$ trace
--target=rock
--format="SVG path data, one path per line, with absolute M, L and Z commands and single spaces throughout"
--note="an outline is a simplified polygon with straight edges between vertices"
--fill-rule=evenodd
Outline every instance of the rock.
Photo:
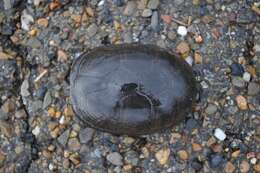
M 196 158 L 197 159 L 194 159 L 191 163 L 191 165 L 194 170 L 198 172 L 203 168 L 203 163 Z
M 78 154 L 73 154 L 69 156 L 69 160 L 75 165 L 79 165 L 80 163 L 80 158 Z
M 123 13 L 123 14 L 127 16 L 131 16 L 136 12 L 137 6 L 136 2 L 134 1 L 128 1 Z
M 57 53 L 58 57 L 58 61 L 62 62 L 66 62 L 68 60 L 68 56 L 65 51 L 64 51 L 60 49 L 59 49 Z M 94 33 L 93 37 L 95 35 Z
M 158 32 L 160 30 L 159 25 L 159 16 L 157 11 L 154 11 L 151 18 L 151 29 L 152 27 L 153 31 Z
M 136 152 L 132 150 L 129 151 L 124 154 L 124 158 L 125 164 L 134 165 L 132 166 L 137 166 L 139 161 L 139 154 Z
M 223 161 L 223 156 L 222 156 L 218 154 L 214 154 L 210 156 L 210 163 L 211 167 L 215 168 L 220 166 L 223 162 L 224 160 Z
M 198 127 L 198 123 L 195 119 L 191 118 L 189 118 L 186 123 L 185 126 L 186 129 L 190 131 L 191 131 L 196 128 Z
M 122 159 L 123 159 L 121 155 L 117 152 L 113 152 L 109 154 L 108 154 L 106 158 L 108 161 L 114 165 L 119 166 L 123 165 Z
M 124 5 L 124 0 L 113 0 L 113 2 L 116 6 L 120 7 Z
M 237 106 L 242 110 L 247 110 L 248 106 L 247 107 L 247 102 L 246 98 L 241 95 L 240 95 L 236 96 L 236 98 Z
M 177 152 L 178 157 L 182 160 L 187 160 L 189 156 L 187 152 L 188 151 L 182 150 L 181 150 Z
M 0 60 L 10 60 L 15 58 L 13 56 L 6 53 L 0 51 Z
M 242 65 L 238 63 L 234 62 L 235 63 L 232 63 L 230 67 L 231 71 L 231 74 L 235 76 L 241 76 L 241 78 L 244 72 L 244 69 Z
M 9 138 L 12 137 L 13 133 L 13 128 L 11 124 L 5 121 L 1 120 L 0 121 L 0 132 L 5 136 Z
M 20 109 L 15 112 L 15 117 L 19 119 L 22 118 L 26 118 L 27 116 L 27 114 L 24 109 Z
M 186 27 L 184 26 L 179 26 L 177 30 L 177 33 L 181 36 L 183 37 L 187 35 L 188 32 Z
M 62 164 L 65 169 L 69 169 L 70 165 L 70 163 L 69 159 L 65 158 L 62 163 Z
M 22 13 L 21 18 L 21 28 L 24 30 L 29 31 L 30 27 L 30 24 L 34 22 L 34 21 L 33 17 L 29 14 L 28 13 L 25 9 Z
M 165 165 L 168 161 L 168 159 L 170 155 L 170 149 L 168 148 L 163 148 L 165 149 L 160 149 L 160 150 L 156 152 L 155 157 L 160 164 L 161 165 Z
M 70 130 L 68 129 L 62 133 L 58 138 L 59 139 L 57 139 L 60 144 L 64 147 L 66 146 L 70 133 Z
M 92 37 L 97 33 L 98 29 L 97 25 L 94 23 L 90 25 L 87 29 L 87 35 L 90 37 Z
M 176 52 L 178 53 L 183 57 L 187 57 L 190 51 L 190 48 L 187 42 L 183 41 L 182 42 L 178 44 L 176 48 Z
M 28 34 L 28 35 L 32 37 L 37 35 L 37 30 L 35 29 L 33 29 L 29 31 Z
M 172 20 L 172 17 L 169 15 L 162 15 L 160 16 L 163 21 L 164 22 L 168 24 L 170 24 Z
M 6 155 L 0 150 L 0 169 L 3 164 L 3 163 L 5 160 L 6 159 Z M 1 170 L 1 169 L 0 170 Z
M 248 86 L 248 95 L 255 96 L 253 95 L 258 95 L 258 94 L 260 91 L 260 85 L 258 83 L 250 82 Z
M 198 152 L 196 151 L 201 151 L 202 149 L 201 145 L 196 143 L 192 143 L 192 147 L 193 151 Z
M 249 82 L 251 78 L 251 77 L 250 73 L 246 72 L 244 72 L 243 77 L 243 79 L 247 82 Z
M 237 158 L 239 156 L 240 152 L 240 150 L 235 150 L 237 151 L 232 152 L 231 156 L 233 157 L 231 158 Z
M 32 130 L 32 134 L 37 137 L 40 133 L 40 128 L 41 127 L 37 126 Z
M 257 173 L 260 172 L 260 164 L 259 163 L 258 164 L 254 165 L 254 167 L 253 166 L 254 169 Z M 0 162 L 1 163 L 1 161 Z M 1 160 L 1 159 L 0 159 Z
M 241 173 L 246 173 L 250 170 L 250 166 L 248 162 L 244 160 L 240 163 L 239 168 Z
M 240 77 L 232 77 L 232 84 L 237 87 L 241 88 L 245 87 L 245 81 Z
M 194 38 L 196 43 L 200 44 L 203 43 L 203 39 L 201 35 L 196 35 Z
M 40 4 L 43 0 L 33 0 L 33 4 L 36 6 L 39 6 Z
M 216 113 L 217 109 L 217 106 L 213 104 L 209 104 L 205 110 L 205 113 L 209 114 L 207 115 L 211 115 L 215 113 Z
M 95 131 L 91 128 L 84 128 L 86 129 L 82 129 L 79 133 L 79 138 L 81 143 L 87 143 L 92 139 L 94 132 Z
M 177 35 L 176 36 L 176 32 L 172 31 L 169 31 L 167 34 L 167 37 L 171 40 L 173 41 L 173 39 L 174 41 Z
M 44 18 L 41 18 L 37 20 L 37 24 L 44 27 L 47 27 L 49 23 L 48 24 L 48 19 Z
M 158 8 L 160 1 L 158 0 L 149 0 L 149 1 L 147 5 L 148 8 L 154 10 Z
M 194 58 L 195 64 L 202 64 L 202 57 L 200 53 L 196 52 L 194 54 Z
M 68 141 L 68 148 L 73 151 L 78 151 L 79 150 L 81 145 L 78 139 L 76 138 L 70 138 Z
M 21 87 L 21 91 L 20 91 L 22 96 L 25 97 L 29 96 L 30 94 L 29 90 L 28 92 L 29 87 L 29 83 L 27 79 L 25 79 L 22 84 Z
M 226 136 L 225 132 L 221 129 L 220 128 L 216 128 L 214 132 L 214 136 L 221 141 L 224 141 L 226 137 Z
M 191 67 L 193 64 L 193 58 L 191 56 L 187 56 L 185 59 L 185 60 Z
M 9 113 L 14 111 L 15 109 L 15 104 L 13 100 L 11 99 L 7 99 L 1 107 L 1 110 L 5 113 Z
M 52 102 L 52 100 L 51 93 L 48 91 L 47 91 L 44 97 L 43 105 L 43 109 L 47 108 Z
M 148 9 L 144 9 L 142 13 L 142 17 L 148 17 L 152 16 L 152 10 Z
M 228 173 L 233 173 L 235 171 L 235 167 L 231 162 L 227 162 L 225 166 L 225 172 Z
M 35 37 L 30 38 L 26 43 L 26 46 L 36 49 L 38 49 L 42 47 L 42 44 L 40 40 Z

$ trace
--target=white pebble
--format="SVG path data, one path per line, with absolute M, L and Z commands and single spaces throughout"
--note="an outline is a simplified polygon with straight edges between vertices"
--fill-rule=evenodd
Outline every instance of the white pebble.
M 25 9 L 22 13 L 21 18 L 21 28 L 24 30 L 28 31 L 30 28 L 30 24 L 34 22 L 34 19 L 33 18 L 30 14 L 29 15 Z
M 98 6 L 100 6 L 104 5 L 104 2 L 106 1 L 102 0 L 100 2 L 99 0 Z
M 188 32 L 186 27 L 184 26 L 179 26 L 177 30 L 177 33 L 183 37 L 187 35 L 187 31 Z
M 251 164 L 256 164 L 257 163 L 257 159 L 256 158 L 252 158 L 250 161 Z
M 220 128 L 216 128 L 214 132 L 214 136 L 221 141 L 224 141 L 226 137 L 226 136 L 225 132 L 221 129 Z
M 36 136 L 38 136 L 40 132 L 40 128 L 41 127 L 37 126 L 32 130 L 32 134 Z
M 193 63 L 193 58 L 191 56 L 187 56 L 189 57 L 185 58 L 185 60 L 191 67 Z
M 65 120 L 65 118 L 66 117 L 62 116 L 59 121 L 60 124 L 64 124 Z
M 251 77 L 250 73 L 246 72 L 244 72 L 243 77 L 243 79 L 247 82 L 249 82 L 251 78 Z

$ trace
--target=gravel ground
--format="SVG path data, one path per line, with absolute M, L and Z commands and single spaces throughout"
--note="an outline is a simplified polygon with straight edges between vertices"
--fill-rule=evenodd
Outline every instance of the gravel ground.
M 0 173 L 50 173 L 54 172 L 63 173 L 113 173 L 128 172 L 139 173 L 220 172 L 233 173 L 260 172 L 260 152 L 259 148 L 260 136 L 260 93 L 259 75 L 260 71 L 260 3 L 255 0 L 150 0 L 55 0 L 2 0 L 0 4 L 0 113 Z M 191 65 L 201 86 L 200 96 L 192 114 L 188 115 L 185 121 L 177 126 L 162 132 L 135 138 L 127 136 L 116 136 L 85 127 L 77 120 L 71 108 L 69 94 L 69 83 L 68 78 L 72 61 L 82 53 L 100 45 L 128 43 L 155 44 L 166 49 L 171 52 L 176 51 Z

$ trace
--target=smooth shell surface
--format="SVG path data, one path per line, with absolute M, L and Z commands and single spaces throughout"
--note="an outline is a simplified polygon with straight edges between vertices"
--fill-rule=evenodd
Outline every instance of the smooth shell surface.
M 192 104 L 196 94 L 195 80 L 191 69 L 187 63 L 177 56 L 155 46 L 149 45 L 123 44 L 97 48 L 90 52 L 84 54 L 74 61 L 71 71 L 70 79 L 71 87 L 71 98 L 74 112 L 79 119 L 85 124 L 94 128 L 115 134 L 141 135 L 150 133 L 164 129 L 172 126 L 184 119 L 187 114 L 191 111 Z

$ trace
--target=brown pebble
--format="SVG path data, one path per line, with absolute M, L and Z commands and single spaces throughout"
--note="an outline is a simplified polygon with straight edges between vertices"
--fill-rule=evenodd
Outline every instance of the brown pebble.
M 160 164 L 161 165 L 165 165 L 168 161 L 168 159 L 170 155 L 170 149 L 168 148 L 163 148 L 165 149 L 160 149 L 157 153 L 156 151 L 155 157 Z
M 8 113 L 13 112 L 15 109 L 15 104 L 13 100 L 11 99 L 7 99 L 4 103 L 1 108 L 3 112 Z M 1 57 L 1 52 L 0 55 Z
M 34 37 L 32 36 L 36 36 L 37 32 L 37 30 L 35 29 L 33 29 L 29 31 L 28 34 L 28 35 Z
M 71 154 L 73 155 L 70 155 L 69 160 L 71 160 L 71 162 L 75 165 L 81 164 L 80 163 L 80 159 L 79 155 L 75 154 Z
M 52 10 L 53 10 L 59 7 L 61 5 L 57 2 L 51 2 L 49 5 L 49 9 Z
M 235 171 L 235 167 L 231 162 L 227 162 L 225 166 L 225 172 L 228 173 L 233 173 Z
M 247 173 L 249 171 L 250 167 L 249 163 L 248 162 L 244 160 L 244 161 L 241 162 L 239 166 L 241 173 Z
M 6 157 L 4 153 L 0 150 L 0 167 L 1 165 L 5 160 Z
M 194 38 L 196 43 L 201 44 L 203 41 L 203 39 L 201 35 L 196 35 Z
M 196 143 L 192 143 L 192 147 L 193 151 L 201 151 L 202 149 L 201 145 Z
M 65 117 L 72 117 L 74 114 L 71 106 L 66 106 L 64 109 L 64 113 Z
M 63 166 L 65 169 L 69 169 L 70 167 L 70 163 L 69 159 L 65 158 L 63 161 Z
M 187 152 L 188 151 L 182 150 L 181 150 L 177 152 L 178 157 L 182 160 L 187 160 L 189 156 Z
M 78 139 L 76 138 L 70 138 L 68 142 L 68 146 L 70 150 L 75 151 L 79 150 L 81 146 L 81 145 Z
M 58 50 L 57 54 L 58 56 L 58 61 L 62 62 L 66 62 L 68 59 L 68 57 L 65 51 L 61 50 Z
M 172 17 L 169 15 L 161 15 L 161 18 L 165 23 L 170 24 L 172 20 Z
M 257 165 L 254 165 L 253 169 L 254 167 L 254 169 L 257 173 L 260 172 L 260 164 L 255 164 Z
M 183 58 L 186 58 L 188 55 L 190 51 L 190 48 L 187 42 L 183 41 L 182 42 L 178 44 L 176 48 L 176 52 L 180 54 Z
M 242 110 L 247 110 L 248 108 L 247 102 L 246 98 L 241 95 L 238 95 L 236 98 L 237 106 Z
M 87 15 L 91 17 L 95 16 L 94 15 L 94 11 L 91 7 L 87 7 L 86 10 Z
M 49 159 L 52 157 L 52 153 L 46 149 L 45 148 L 42 152 L 43 156 Z
M 237 151 L 232 152 L 231 156 L 234 158 L 237 158 L 239 156 L 240 152 L 240 150 L 235 150 Z
M 13 135 L 13 129 L 12 124 L 9 123 L 5 121 L 1 120 L 0 121 L 0 132 L 4 135 L 9 138 Z
M 50 133 L 51 137 L 53 138 L 57 138 L 59 134 L 60 130 L 60 128 L 58 127 L 54 128 Z
M 202 57 L 200 53 L 196 52 L 194 54 L 194 58 L 195 64 L 202 64 Z
M 41 18 L 37 20 L 37 24 L 44 27 L 47 27 L 49 23 L 48 19 L 44 18 Z

